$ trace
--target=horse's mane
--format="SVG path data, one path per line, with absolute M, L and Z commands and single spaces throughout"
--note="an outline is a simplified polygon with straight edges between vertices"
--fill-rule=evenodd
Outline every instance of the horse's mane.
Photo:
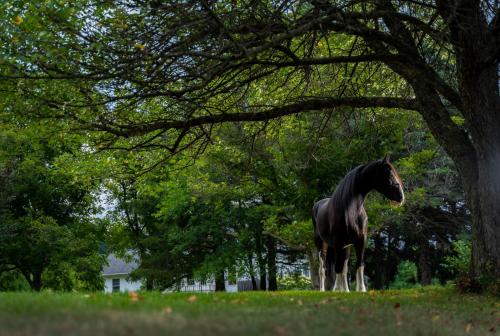
M 361 165 L 351 170 L 341 181 L 340 181 L 331 197 L 332 203 L 334 207 L 334 210 L 341 210 L 346 208 L 359 189 L 360 176 L 363 169 L 366 165 Z
M 366 189 L 367 186 L 363 184 L 367 182 L 363 178 L 364 173 L 374 166 L 377 161 L 375 161 L 368 164 L 359 166 L 353 169 L 340 181 L 331 197 L 330 205 L 333 211 L 333 215 L 338 218 L 342 216 L 350 217 L 356 215 L 355 208 L 352 203 L 356 196 L 360 195 L 361 190 Z M 362 202 L 362 198 L 357 201 Z

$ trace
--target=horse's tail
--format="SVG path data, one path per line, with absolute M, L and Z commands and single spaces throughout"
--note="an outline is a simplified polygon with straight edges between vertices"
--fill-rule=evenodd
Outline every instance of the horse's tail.
M 316 219 L 318 211 L 319 206 L 319 202 L 318 202 L 316 203 L 315 203 L 312 209 L 312 214 L 313 234 L 313 239 L 318 251 L 321 251 L 322 247 L 322 241 L 318 233 L 317 228 L 317 224 Z
M 326 261 L 325 259 L 326 267 L 326 274 L 332 281 L 333 284 L 334 276 L 333 278 L 334 262 L 335 261 L 334 254 L 334 249 L 332 246 L 328 246 L 327 250 Z

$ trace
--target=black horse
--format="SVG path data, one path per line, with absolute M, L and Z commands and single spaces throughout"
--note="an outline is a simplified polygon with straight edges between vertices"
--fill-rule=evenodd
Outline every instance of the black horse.
M 320 290 L 324 292 L 326 275 L 332 276 L 331 271 L 333 263 L 336 275 L 333 290 L 344 291 L 349 291 L 347 280 L 347 274 L 350 246 L 354 245 L 356 252 L 356 291 L 366 291 L 364 283 L 364 253 L 367 236 L 367 215 L 363 205 L 366 196 L 373 188 L 392 201 L 402 205 L 404 200 L 403 184 L 396 170 L 389 161 L 387 154 L 383 159 L 359 166 L 348 173 L 340 182 L 331 197 L 318 201 L 313 208 L 314 241 L 319 253 L 320 267 L 319 271 L 320 279 Z

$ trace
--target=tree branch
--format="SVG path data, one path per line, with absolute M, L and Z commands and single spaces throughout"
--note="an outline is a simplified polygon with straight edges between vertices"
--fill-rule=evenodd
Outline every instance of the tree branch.
M 306 251 L 307 249 L 305 246 L 301 245 L 295 245 L 289 242 L 283 238 L 279 236 L 268 231 L 264 231 L 263 234 L 267 235 L 274 238 L 282 243 L 288 247 L 289 249 L 302 252 Z
M 322 65 L 344 63 L 373 62 L 379 61 L 380 62 L 386 62 L 403 61 L 405 57 L 395 54 L 370 54 L 366 55 L 344 56 L 309 58 L 296 59 L 296 60 L 287 62 L 283 61 L 259 60 L 254 60 L 238 64 L 237 66 L 252 65 L 264 65 L 280 67 L 286 67 L 310 65 Z
M 225 113 L 199 116 L 184 120 L 160 120 L 142 124 L 130 125 L 113 125 L 98 123 L 89 123 L 89 128 L 108 132 L 118 136 L 127 137 L 140 136 L 158 130 L 163 130 L 176 129 L 183 130 L 202 125 L 244 121 L 254 122 L 267 120 L 295 114 L 303 112 L 315 111 L 345 106 L 357 108 L 374 108 L 378 107 L 393 108 L 398 108 L 412 110 L 418 110 L 416 99 L 410 99 L 391 97 L 346 97 L 344 98 L 309 98 L 296 103 L 278 107 L 271 108 L 263 111 L 253 113 L 249 112 L 231 113 Z

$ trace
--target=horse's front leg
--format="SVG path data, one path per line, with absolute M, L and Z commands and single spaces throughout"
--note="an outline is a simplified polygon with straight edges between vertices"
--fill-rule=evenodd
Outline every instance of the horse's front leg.
M 366 288 L 364 282 L 364 255 L 366 243 L 366 238 L 364 237 L 355 243 L 356 255 L 356 291 L 365 292 L 366 292 Z

